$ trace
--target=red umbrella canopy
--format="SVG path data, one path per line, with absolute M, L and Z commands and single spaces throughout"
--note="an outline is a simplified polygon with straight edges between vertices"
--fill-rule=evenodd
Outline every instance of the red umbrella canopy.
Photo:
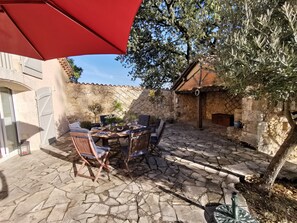
M 0 0 L 0 51 L 21 55 L 44 60 L 77 55 L 90 54 L 124 54 L 126 51 L 127 43 L 131 27 L 142 0 Z

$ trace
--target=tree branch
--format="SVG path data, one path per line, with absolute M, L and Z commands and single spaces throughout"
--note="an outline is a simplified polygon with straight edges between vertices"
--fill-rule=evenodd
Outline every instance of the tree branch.
M 290 109 L 290 101 L 285 101 L 284 104 L 284 114 L 287 119 L 287 120 L 291 127 L 294 127 L 296 124 L 292 117 Z

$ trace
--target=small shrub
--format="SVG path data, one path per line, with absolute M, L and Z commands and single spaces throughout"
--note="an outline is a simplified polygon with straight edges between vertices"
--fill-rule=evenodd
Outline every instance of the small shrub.
M 124 112 L 123 111 L 122 103 L 119 101 L 115 100 L 113 103 L 113 111 L 120 113 Z
M 116 116 L 112 115 L 109 115 L 105 117 L 105 120 L 107 124 L 110 124 L 115 123 L 116 119 Z
M 96 119 L 97 115 L 101 113 L 103 110 L 103 108 L 100 103 L 96 102 L 93 102 L 92 104 L 88 106 L 88 108 L 94 115 L 95 122 L 96 124 Z
M 106 117 L 106 123 L 109 124 L 120 123 L 124 123 L 123 119 L 114 115 L 110 115 Z
M 81 128 L 85 128 L 90 130 L 92 126 L 92 125 L 90 121 L 83 121 L 80 123 L 81 127 Z

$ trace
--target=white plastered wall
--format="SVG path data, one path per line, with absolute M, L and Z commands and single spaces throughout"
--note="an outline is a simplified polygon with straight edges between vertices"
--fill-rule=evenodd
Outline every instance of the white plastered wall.
M 19 140 L 26 139 L 30 141 L 31 150 L 39 149 L 40 141 L 40 132 L 37 107 L 35 96 L 35 91 L 44 87 L 50 87 L 52 91 L 52 96 L 54 116 L 56 131 L 56 139 L 67 131 L 68 131 L 68 124 L 65 112 L 66 95 L 65 94 L 65 85 L 68 78 L 65 72 L 62 68 L 58 60 L 56 59 L 45 61 L 41 61 L 42 67 L 42 78 L 38 78 L 23 74 L 22 69 L 22 57 L 15 55 L 9 55 L 10 59 L 10 67 L 0 67 L 0 86 L 12 89 L 16 120 L 17 124 Z

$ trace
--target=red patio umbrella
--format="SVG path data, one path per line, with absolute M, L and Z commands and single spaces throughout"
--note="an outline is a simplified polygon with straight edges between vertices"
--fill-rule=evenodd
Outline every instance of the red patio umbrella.
M 127 43 L 131 27 L 136 13 L 141 3 L 141 0 L 0 0 L 0 51 L 21 55 L 44 60 L 69 56 L 88 54 L 124 54 L 126 51 Z

